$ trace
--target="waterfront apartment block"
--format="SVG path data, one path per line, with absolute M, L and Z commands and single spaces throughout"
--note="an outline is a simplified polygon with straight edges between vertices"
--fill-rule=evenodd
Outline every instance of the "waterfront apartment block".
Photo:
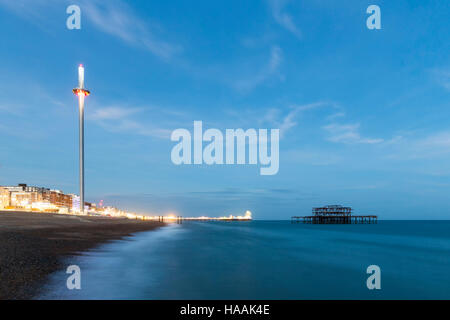
M 80 212 L 80 197 L 75 194 L 66 194 L 61 191 L 42 187 L 30 186 L 26 184 L 19 184 L 16 186 L 0 186 L 0 210 L 36 212 L 46 212 L 78 215 Z M 98 206 L 94 203 L 85 202 L 84 203 L 85 214 L 109 217 L 117 217 L 133 219 L 148 220 L 158 220 L 156 216 L 152 217 L 124 211 L 111 206 L 103 206 L 103 200 Z
M 0 210 L 23 210 L 56 212 L 67 213 L 73 209 L 73 195 L 68 195 L 59 190 L 53 190 L 42 187 L 29 186 L 26 184 L 19 184 L 16 186 L 0 186 Z M 79 207 L 79 200 L 78 202 L 78 209 Z
M 0 210 L 3 210 L 10 206 L 10 192 L 6 189 L 2 187 L 0 187 Z

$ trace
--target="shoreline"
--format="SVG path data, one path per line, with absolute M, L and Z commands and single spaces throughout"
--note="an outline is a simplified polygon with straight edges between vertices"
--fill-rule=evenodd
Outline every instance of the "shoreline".
M 65 257 L 76 255 L 112 240 L 120 240 L 137 232 L 150 231 L 165 225 L 165 223 L 153 221 L 145 221 L 122 218 L 116 218 L 89 216 L 80 216 L 51 213 L 38 213 L 7 211 L 0 211 L 0 300 L 31 299 L 39 294 L 41 287 L 48 275 L 63 268 L 63 261 Z

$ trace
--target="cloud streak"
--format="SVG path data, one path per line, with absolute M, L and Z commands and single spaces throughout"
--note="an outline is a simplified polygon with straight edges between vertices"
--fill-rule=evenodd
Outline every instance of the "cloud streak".
M 98 109 L 94 110 L 93 114 L 89 116 L 89 119 L 92 120 L 102 121 L 103 120 L 116 120 L 125 118 L 130 115 L 131 115 L 139 112 L 143 110 L 140 108 L 126 108 L 114 106 L 115 107 L 107 107 L 100 109 Z
M 352 124 L 343 124 L 333 123 L 322 127 L 329 133 L 329 137 L 326 140 L 337 143 L 354 144 L 375 144 L 380 143 L 384 141 L 383 139 L 362 137 L 359 131 L 360 127 L 360 123 Z
M 82 1 L 82 10 L 90 21 L 101 31 L 114 36 L 131 45 L 144 48 L 162 59 L 168 60 L 183 50 L 180 45 L 167 42 L 157 38 L 146 22 L 136 15 L 132 11 L 126 3 L 118 0 L 100 1 L 90 1 Z
M 269 59 L 267 63 L 260 72 L 256 73 L 255 76 L 238 80 L 234 84 L 235 88 L 236 88 L 240 91 L 249 91 L 273 77 L 278 75 L 278 78 L 283 79 L 283 78 L 279 71 L 279 68 L 282 62 L 282 50 L 277 46 L 273 46 L 271 49 Z
M 282 119 L 282 121 L 279 126 L 281 135 L 283 135 L 290 129 L 296 126 L 297 124 L 296 117 L 301 113 L 305 111 L 315 109 L 317 108 L 325 105 L 325 103 L 319 102 L 315 103 L 313 103 L 304 105 L 300 105 L 292 106 L 292 110 Z
M 161 139 L 168 139 L 170 136 L 171 130 L 153 126 L 152 125 L 144 124 L 134 119 L 132 115 L 137 115 L 143 112 L 145 108 L 129 108 L 114 106 L 99 108 L 93 110 L 92 113 L 87 115 L 87 120 L 93 121 L 106 130 L 116 133 L 126 133 L 153 137 Z
M 441 131 L 430 133 L 424 136 L 415 136 L 413 132 L 405 136 L 397 136 L 383 144 L 385 147 L 389 147 L 390 152 L 383 157 L 392 160 L 401 160 L 399 161 L 407 160 L 440 159 L 448 163 L 448 159 L 450 152 L 450 131 Z
M 269 0 L 270 5 L 273 17 L 277 23 L 287 30 L 300 39 L 302 36 L 300 29 L 296 25 L 293 20 L 292 16 L 288 14 L 285 10 L 286 5 L 288 1 L 286 0 Z
M 450 69 L 441 69 L 437 70 L 433 70 L 433 73 L 438 83 L 444 88 L 449 91 L 450 91 Z
M 290 130 L 298 125 L 298 118 L 303 112 L 316 109 L 325 106 L 330 105 L 330 103 L 322 102 L 317 102 L 313 103 L 300 105 L 291 105 L 288 112 L 283 114 L 283 110 L 276 108 L 269 109 L 261 120 L 262 123 L 268 123 L 271 127 L 280 129 L 281 138 Z
M 126 2 L 119 0 L 110 0 L 106 1 L 92 0 L 82 0 L 75 3 L 81 7 L 82 25 L 82 29 L 85 24 L 84 17 L 98 30 L 102 32 L 113 36 L 128 44 L 148 51 L 160 58 L 166 61 L 171 59 L 182 51 L 182 45 L 171 43 L 162 39 L 156 35 L 157 28 L 153 28 L 135 13 Z M 45 18 L 50 10 L 61 5 L 61 1 L 51 0 L 17 0 L 13 1 L 5 0 L 0 0 L 0 5 L 17 15 L 42 26 L 46 20 Z M 68 5 L 74 4 L 73 1 L 65 0 L 64 2 Z

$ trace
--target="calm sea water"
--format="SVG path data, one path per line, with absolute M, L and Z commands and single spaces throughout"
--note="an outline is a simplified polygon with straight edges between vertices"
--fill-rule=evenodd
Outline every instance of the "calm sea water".
M 75 264 L 81 267 L 81 290 L 67 290 L 66 285 L 67 274 L 63 271 L 53 274 L 40 298 L 55 299 L 450 299 L 450 221 L 382 221 L 373 225 L 312 225 L 292 224 L 288 221 L 253 221 L 249 222 L 187 222 L 181 225 L 173 224 L 156 231 L 141 233 L 124 241 L 118 241 L 104 245 L 81 256 L 67 259 L 67 265 Z M 367 275 L 366 268 L 373 264 L 381 267 L 381 290 L 368 290 L 366 284 Z

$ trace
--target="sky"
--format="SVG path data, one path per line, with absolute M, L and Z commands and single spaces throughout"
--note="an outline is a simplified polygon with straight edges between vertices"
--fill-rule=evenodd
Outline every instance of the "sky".
M 357 214 L 376 214 L 382 219 L 450 219 L 450 2 L 433 0 L 361 1 L 287 0 L 211 1 L 132 1 L 0 0 L 0 185 L 23 183 L 78 193 L 78 106 L 71 90 L 77 83 L 77 67 L 81 62 L 85 67 L 85 84 L 93 93 L 87 98 L 85 132 L 86 200 L 144 213 L 159 214 L 174 213 L 185 216 L 239 214 L 251 210 L 255 219 L 287 219 L 294 215 L 308 215 L 314 206 L 337 204 L 352 206 Z M 171 132 L 179 127 L 193 131 L 193 121 L 202 121 L 204 129 L 266 128 L 280 130 L 279 172 L 275 175 L 260 175 L 258 165 L 174 165 L 171 160 L 171 150 L 177 144 L 169 139 Z M 81 29 L 68 30 L 66 8 L 73 3 L 81 8 Z M 366 8 L 374 3 L 381 9 L 381 29 L 368 29 Z

